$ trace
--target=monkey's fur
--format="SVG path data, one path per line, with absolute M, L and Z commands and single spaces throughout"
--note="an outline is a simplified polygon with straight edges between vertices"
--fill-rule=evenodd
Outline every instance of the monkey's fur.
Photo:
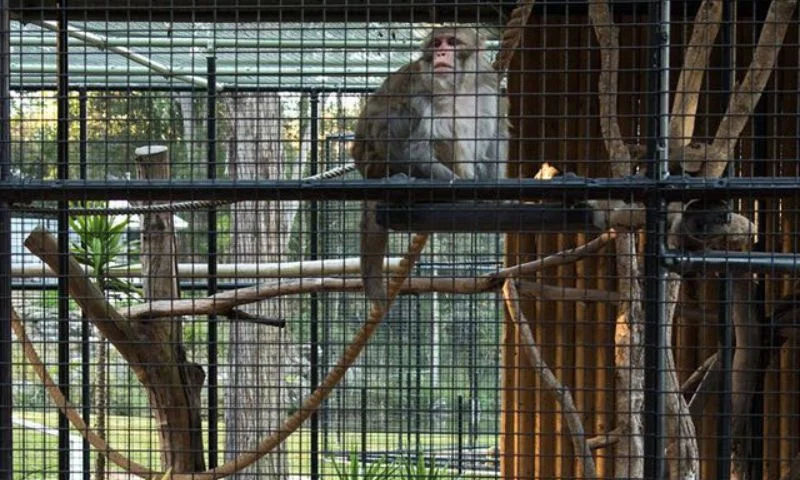
M 483 41 L 473 28 L 436 28 L 423 45 L 421 58 L 404 66 L 388 76 L 380 87 L 367 99 L 357 123 L 351 152 L 357 168 L 365 178 L 413 178 L 437 180 L 471 179 L 489 180 L 501 177 L 505 171 L 508 131 L 506 99 L 500 94 L 500 77 L 484 56 Z M 364 205 L 361 228 L 361 270 L 366 296 L 373 301 L 386 302 L 383 267 L 388 238 L 388 230 L 376 222 L 375 202 L 368 202 Z

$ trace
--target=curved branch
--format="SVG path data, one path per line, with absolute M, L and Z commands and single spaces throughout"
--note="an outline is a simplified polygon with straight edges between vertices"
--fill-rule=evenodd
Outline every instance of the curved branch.
M 594 459 L 585 437 L 585 432 L 580 416 L 569 389 L 560 382 L 544 360 L 539 350 L 529 322 L 519 307 L 519 294 L 514 284 L 515 279 L 506 279 L 503 289 L 506 305 L 511 316 L 517 325 L 527 348 L 529 359 L 533 367 L 540 376 L 546 386 L 550 388 L 563 410 L 571 435 L 574 451 L 581 456 L 584 476 L 586 478 L 597 478 Z

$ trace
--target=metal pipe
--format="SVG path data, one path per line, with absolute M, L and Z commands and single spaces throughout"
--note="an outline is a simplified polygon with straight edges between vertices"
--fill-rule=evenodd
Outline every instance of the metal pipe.
M 733 344 L 734 340 L 732 307 L 731 303 L 736 300 L 733 293 L 733 281 L 727 271 L 720 276 L 719 308 L 718 312 L 720 341 L 720 358 L 721 380 L 717 421 L 717 470 L 715 478 L 722 480 L 728 480 L 730 475 L 732 444 L 731 432 L 733 387 L 732 382 Z M 748 301 L 748 299 L 738 299 L 742 301 Z
M 208 315 L 208 391 L 208 463 L 210 469 L 217 466 L 218 450 L 218 378 L 218 324 L 217 315 Z M 211 86 L 217 85 L 216 74 L 216 59 L 213 55 L 209 55 L 206 62 L 207 90 L 206 126 L 207 130 L 207 178 L 212 182 L 216 180 L 217 160 L 216 156 L 217 140 L 217 127 L 216 123 L 217 107 L 217 90 Z M 217 291 L 217 211 L 215 207 L 208 208 L 207 219 L 208 232 L 207 236 L 208 246 L 208 284 L 207 295 L 214 295 Z
M 164 180 L 140 181 L 114 180 L 11 180 L 0 183 L 0 200 L 23 204 L 35 201 L 128 199 L 145 201 L 222 200 L 236 201 L 240 199 L 265 201 L 274 200 L 382 200 L 392 202 L 421 202 L 489 199 L 493 201 L 506 200 L 547 200 L 582 201 L 588 199 L 607 199 L 642 200 L 650 193 L 658 192 L 663 199 L 669 201 L 685 201 L 700 197 L 711 200 L 757 195 L 763 198 L 794 197 L 797 192 L 797 179 L 792 177 L 715 178 L 711 179 L 678 177 L 655 181 L 644 178 L 610 178 L 602 179 L 573 177 L 549 180 L 511 179 L 484 182 L 465 180 L 449 182 L 418 180 L 402 183 L 385 179 L 371 180 L 236 180 L 200 180 L 196 181 Z
M 368 78 L 385 76 L 394 70 L 393 64 L 379 70 L 374 66 L 365 65 L 357 67 L 351 67 L 349 62 L 344 62 L 340 65 L 330 65 L 326 62 L 323 66 L 310 67 L 303 61 L 287 63 L 281 60 L 280 65 L 263 66 L 259 64 L 243 67 L 238 63 L 234 65 L 220 66 L 218 70 L 218 76 L 252 77 L 257 76 L 295 76 L 299 77 L 327 75 L 333 77 L 347 76 L 351 77 L 355 76 Z M 100 77 L 113 77 L 150 76 L 183 79 L 182 77 L 199 75 L 203 70 L 198 66 L 183 66 L 171 67 L 168 71 L 154 67 L 123 65 L 97 65 L 73 64 L 69 68 L 74 75 L 92 75 Z M 30 75 L 57 74 L 57 67 L 51 64 L 27 62 L 19 63 L 15 62 L 11 64 L 12 75 Z M 221 89 L 223 85 L 217 85 L 217 90 Z M 382 67 L 388 65 L 384 63 Z
M 0 300 L 0 363 L 0 480 L 13 480 L 13 437 L 12 408 L 13 404 L 12 387 L 12 359 L 11 300 L 12 296 L 11 269 L 11 213 L 8 203 L 0 201 Z M 9 70 L 10 54 L 10 31 L 9 0 L 0 0 L 0 181 L 5 182 L 9 180 L 11 171 L 10 130 L 10 81 Z
M 666 361 L 665 353 L 669 347 L 666 331 L 666 289 L 668 272 L 665 267 L 661 254 L 666 244 L 666 202 L 661 191 L 656 190 L 646 193 L 646 239 L 644 265 L 645 306 L 644 331 L 645 354 L 644 423 L 644 478 L 660 479 L 665 477 L 666 467 L 665 451 L 666 443 L 666 431 L 664 394 L 667 382 Z M 662 0 L 650 5 L 651 64 L 648 73 L 649 110 L 648 121 L 648 151 L 649 159 L 648 178 L 654 182 L 661 182 L 669 176 L 669 94 L 670 0 Z
M 86 425 L 91 425 L 92 398 L 91 393 L 91 324 L 88 320 L 85 312 L 81 311 L 81 402 L 82 418 Z M 88 126 L 88 95 L 85 89 L 80 89 L 79 94 L 79 178 L 84 181 L 88 176 L 87 160 Z M 82 449 L 83 480 L 91 480 L 91 447 L 87 439 L 82 438 Z M 82 202 L 82 206 L 86 207 L 86 202 Z
M 65 182 L 69 177 L 69 128 L 70 124 L 68 79 L 69 75 L 69 57 L 67 45 L 68 33 L 68 0 L 59 0 L 58 9 L 57 37 L 58 39 L 56 68 L 58 77 L 57 84 L 57 178 Z M 69 284 L 67 275 L 59 275 L 58 280 L 58 294 L 57 307 L 58 311 L 57 330 L 58 345 L 57 350 L 57 367 L 58 385 L 66 399 L 70 398 L 70 370 L 69 345 L 70 341 L 69 320 Z M 65 415 L 58 413 L 58 476 L 60 480 L 70 480 L 70 459 L 71 453 L 69 433 L 69 423 Z M 69 252 L 69 224 L 68 203 L 66 199 L 58 201 L 58 226 L 57 239 L 59 252 Z M 60 255 L 58 260 L 60 272 L 68 272 L 68 255 Z
M 700 269 L 704 272 L 724 271 L 729 270 L 739 272 L 744 272 L 774 274 L 795 274 L 800 271 L 800 254 L 788 253 L 722 251 L 685 252 L 676 250 L 667 250 L 661 254 L 668 263 L 670 269 L 677 272 L 694 271 Z
M 277 38 L 267 39 L 245 38 L 217 38 L 212 39 L 214 46 L 217 51 L 228 48 L 237 50 L 244 49 L 255 49 L 262 51 L 272 49 L 283 52 L 288 50 L 307 51 L 316 49 L 333 50 L 352 50 L 356 51 L 373 50 L 382 52 L 389 51 L 404 51 L 415 52 L 419 51 L 422 40 L 389 40 L 367 39 L 361 42 L 344 39 L 297 39 Z M 195 37 L 189 38 L 177 36 L 169 37 L 130 37 L 108 36 L 103 38 L 104 47 L 153 48 L 204 48 L 209 46 L 210 38 L 204 37 Z M 33 35 L 15 36 L 11 42 L 11 46 L 48 47 L 55 47 L 55 41 L 53 37 L 43 35 L 38 37 Z M 490 40 L 486 42 L 488 50 L 498 49 L 500 41 Z M 80 46 L 86 43 L 75 36 L 69 43 Z
M 132 51 L 125 47 L 108 44 L 106 37 L 81 30 L 76 27 L 51 21 L 44 20 L 29 22 L 50 31 L 57 32 L 60 40 L 62 35 L 67 35 L 59 44 L 63 46 L 65 56 L 68 52 L 69 37 L 75 39 L 84 44 L 96 47 L 101 51 L 111 51 L 145 67 L 148 72 L 160 74 L 180 80 L 202 88 L 206 87 L 205 80 L 193 74 L 188 76 L 174 72 L 172 67 L 153 60 L 146 56 Z M 66 21 L 66 17 L 62 18 Z
M 310 390 L 315 390 L 319 383 L 320 372 L 319 355 L 319 295 L 315 293 L 310 293 L 310 353 L 309 357 L 310 365 Z M 311 165 L 310 175 L 317 175 L 320 161 L 318 140 L 319 136 L 320 100 L 318 93 L 312 93 L 310 97 L 310 138 L 309 153 Z M 318 480 L 320 475 L 319 422 L 319 415 L 316 410 L 310 417 L 310 431 L 311 435 L 310 442 L 311 451 L 310 462 L 310 475 L 312 480 Z M 309 205 L 309 258 L 312 262 L 318 259 L 319 236 L 318 213 L 318 201 L 312 200 Z M 301 108 L 301 116 L 304 113 Z
M 196 87 L 184 84 L 170 84 L 166 82 L 154 86 L 152 77 L 138 80 L 131 77 L 125 79 L 125 83 L 110 85 L 107 77 L 101 75 L 96 77 L 85 77 L 82 84 L 71 84 L 69 88 L 72 92 L 82 89 L 92 92 L 174 92 L 197 91 Z M 290 93 L 306 93 L 316 91 L 322 93 L 344 93 L 361 94 L 370 92 L 379 84 L 382 79 L 369 81 L 371 86 L 345 86 L 341 84 L 328 84 L 320 83 L 312 87 L 307 86 L 310 82 L 306 80 L 303 85 L 298 84 L 292 85 L 285 82 L 268 82 L 261 80 L 249 82 L 236 82 L 236 92 L 267 92 Z M 16 91 L 29 92 L 52 91 L 56 89 L 52 82 L 44 84 L 39 76 L 26 83 L 21 83 L 19 73 L 12 80 L 11 89 Z

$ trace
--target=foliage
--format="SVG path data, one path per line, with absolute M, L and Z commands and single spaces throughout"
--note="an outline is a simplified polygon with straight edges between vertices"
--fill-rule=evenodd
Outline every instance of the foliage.
M 403 480 L 438 480 L 448 476 L 444 470 L 439 468 L 432 462 L 429 467 L 426 463 L 423 455 L 418 455 L 415 462 L 409 459 L 402 463 Z
M 117 260 L 135 249 L 137 242 L 129 242 L 126 237 L 130 221 L 128 217 L 101 215 L 83 215 L 70 217 L 69 221 L 71 229 L 79 236 L 78 241 L 71 242 L 71 251 L 78 262 L 92 268 L 94 278 L 102 291 L 117 291 L 132 294 L 138 293 L 137 289 L 130 283 L 115 277 L 111 277 L 108 273 L 111 268 L 125 263 Z M 102 208 L 108 206 L 103 201 L 91 206 Z
M 339 480 L 370 480 L 391 479 L 395 478 L 395 473 L 399 470 L 399 466 L 393 463 L 389 463 L 383 460 L 374 462 L 366 462 L 362 465 L 357 453 L 352 452 L 350 456 L 349 462 L 344 465 L 340 465 L 337 461 L 333 460 L 333 465 L 336 472 L 336 478 Z

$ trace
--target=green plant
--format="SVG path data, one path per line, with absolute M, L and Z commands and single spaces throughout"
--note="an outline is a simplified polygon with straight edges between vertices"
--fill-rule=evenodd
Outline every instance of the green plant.
M 110 269 L 123 264 L 117 260 L 136 249 L 137 242 L 128 242 L 126 236 L 130 221 L 128 217 L 103 215 L 83 215 L 70 217 L 69 221 L 71 229 L 78 236 L 78 240 L 71 242 L 71 251 L 78 262 L 91 268 L 91 274 L 98 286 L 103 292 L 114 291 L 124 292 L 130 294 L 137 294 L 138 290 L 130 283 L 115 277 L 111 277 L 108 273 Z M 107 207 L 105 203 L 100 202 L 89 206 L 102 208 Z
M 334 458 L 332 461 L 336 474 L 337 480 L 372 480 L 391 479 L 396 478 L 395 474 L 398 470 L 398 465 L 381 460 L 374 462 L 365 462 L 362 464 L 357 453 L 353 452 L 350 456 L 349 462 L 344 465 L 340 465 Z
M 418 455 L 415 463 L 410 458 L 402 463 L 402 478 L 405 480 L 438 480 L 446 477 L 451 479 L 450 475 L 446 475 L 446 471 L 436 466 L 432 461 L 430 466 L 426 465 L 425 459 L 423 455 Z

